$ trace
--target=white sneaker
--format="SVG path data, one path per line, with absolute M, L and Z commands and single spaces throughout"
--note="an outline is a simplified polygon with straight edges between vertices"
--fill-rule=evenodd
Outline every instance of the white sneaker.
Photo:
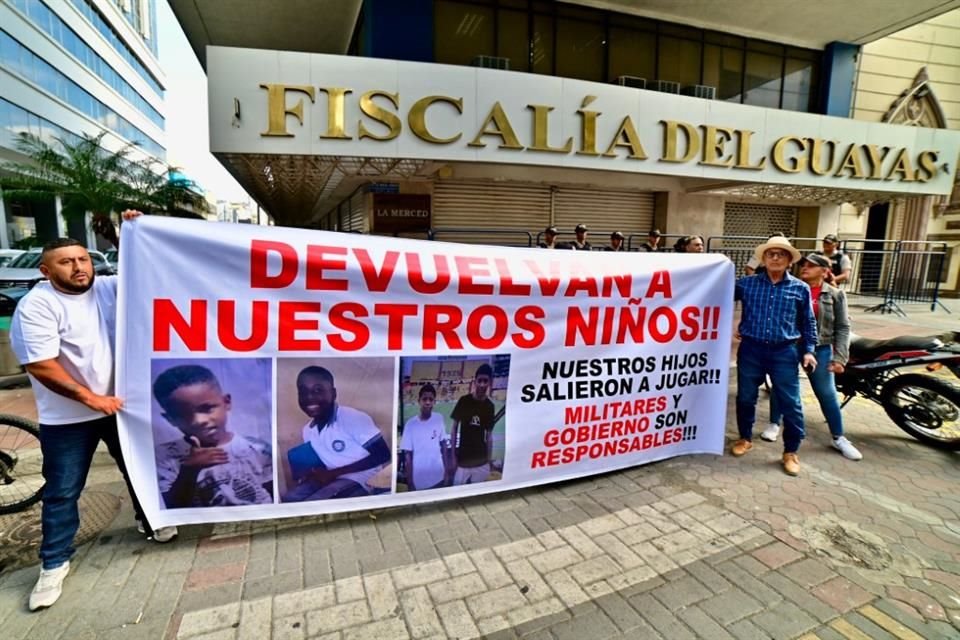
M 33 611 L 52 606 L 61 596 L 63 582 L 70 570 L 70 563 L 68 561 L 53 569 L 42 569 L 38 580 L 29 597 L 29 610 Z
M 158 543 L 167 543 L 174 539 L 178 534 L 178 529 L 175 525 L 170 527 L 162 527 L 152 532 L 152 535 L 148 536 L 148 540 L 152 540 Z M 137 529 L 139 533 L 144 534 L 146 533 L 145 529 L 141 521 L 137 521 Z
M 775 423 L 770 423 L 760 434 L 761 439 L 771 442 L 775 442 L 779 434 L 780 428 L 779 424 Z
M 851 460 L 861 460 L 863 456 L 855 446 L 845 437 L 842 436 L 833 440 L 833 447 L 839 450 L 843 455 L 845 457 Z

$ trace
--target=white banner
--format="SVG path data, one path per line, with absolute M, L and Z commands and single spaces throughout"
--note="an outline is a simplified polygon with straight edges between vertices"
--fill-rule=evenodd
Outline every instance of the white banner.
M 117 394 L 125 400 L 120 436 L 138 495 L 153 526 L 280 517 L 376 508 L 501 491 L 604 472 L 684 454 L 721 453 L 725 422 L 733 298 L 733 265 L 721 255 L 584 252 L 500 248 L 292 229 L 148 218 L 123 225 L 119 314 Z

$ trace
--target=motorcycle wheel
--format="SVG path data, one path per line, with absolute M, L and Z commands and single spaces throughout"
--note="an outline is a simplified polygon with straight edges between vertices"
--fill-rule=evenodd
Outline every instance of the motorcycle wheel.
M 945 450 L 960 450 L 960 387 L 947 381 L 923 374 L 903 374 L 888 380 L 881 389 L 882 405 L 889 417 L 903 430 L 920 441 Z

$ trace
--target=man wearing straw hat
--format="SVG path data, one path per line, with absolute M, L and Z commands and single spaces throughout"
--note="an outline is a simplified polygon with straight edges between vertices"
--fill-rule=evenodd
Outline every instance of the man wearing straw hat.
M 741 319 L 738 330 L 742 340 L 737 355 L 737 377 L 738 385 L 736 407 L 739 438 L 730 451 L 735 456 L 743 456 L 752 449 L 752 437 L 759 387 L 768 375 L 784 420 L 782 464 L 787 475 L 798 475 L 800 467 L 797 453 L 804 435 L 804 426 L 800 396 L 798 363 L 811 372 L 816 366 L 817 328 L 808 284 L 788 273 L 789 266 L 801 258 L 801 253 L 782 237 L 773 237 L 757 247 L 754 256 L 765 268 L 764 273 L 741 278 L 736 282 L 735 299 L 741 301 Z

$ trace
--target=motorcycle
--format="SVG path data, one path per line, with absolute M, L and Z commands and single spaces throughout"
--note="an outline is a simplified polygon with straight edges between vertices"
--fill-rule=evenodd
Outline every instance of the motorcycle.
M 920 441 L 945 450 L 960 450 L 960 386 L 944 377 L 912 372 L 900 372 L 902 368 L 923 366 L 931 373 L 946 367 L 955 377 L 960 378 L 960 332 L 949 332 L 936 336 L 905 336 L 884 340 L 855 337 L 850 342 L 850 358 L 843 373 L 835 376 L 836 387 L 844 397 L 841 408 L 858 395 L 881 405 L 889 417 L 903 430 Z

